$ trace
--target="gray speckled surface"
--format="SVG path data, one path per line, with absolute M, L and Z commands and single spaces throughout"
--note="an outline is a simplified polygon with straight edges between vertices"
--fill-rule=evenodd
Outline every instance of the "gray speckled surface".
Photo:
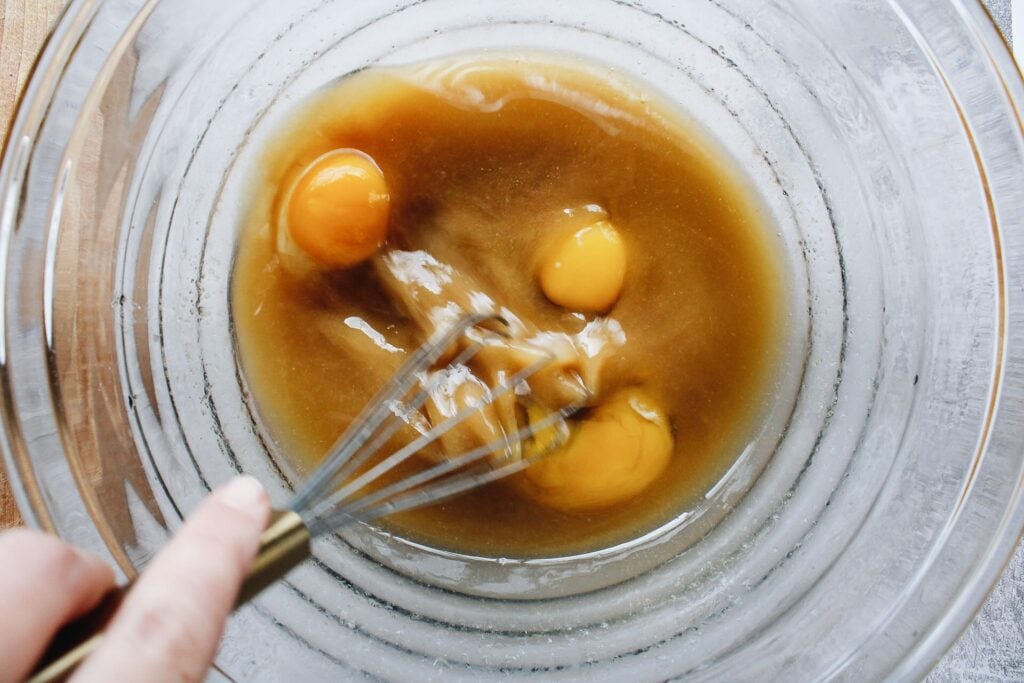
M 1024 548 L 1018 547 L 1017 553 L 1006 572 L 970 627 L 965 632 L 928 678 L 929 683 L 951 683 L 963 681 L 991 683 L 1013 681 L 1024 681 Z
M 990 683 L 1016 681 L 1024 681 L 1024 546 L 1018 546 L 1015 556 L 1001 579 L 974 621 L 927 679 L 929 683 L 958 683 L 962 681 Z M 982 0 L 1008 39 L 1011 34 L 1011 0 Z M 1018 16 L 1018 21 L 1024 21 L 1024 17 Z
M 995 20 L 999 25 L 1004 34 L 1009 38 L 1011 33 L 1010 29 L 1011 25 L 1011 0 L 983 0 L 983 2 L 989 10 Z

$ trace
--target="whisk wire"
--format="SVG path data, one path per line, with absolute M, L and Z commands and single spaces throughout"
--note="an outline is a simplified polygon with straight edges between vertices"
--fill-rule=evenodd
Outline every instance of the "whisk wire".
M 418 374 L 435 363 L 454 342 L 470 328 L 489 320 L 501 320 L 497 316 L 478 314 L 465 317 L 431 342 L 423 345 L 415 351 L 401 368 L 373 399 L 331 450 L 327 460 L 318 467 L 292 499 L 289 508 L 298 512 L 306 509 L 328 491 L 336 479 L 340 467 L 351 458 L 354 453 L 371 438 L 389 414 L 391 402 L 404 396 L 418 379 Z
M 408 444 L 393 453 L 353 480 L 347 483 L 309 511 L 309 518 L 313 519 L 338 506 L 399 465 L 437 440 L 440 436 L 459 425 L 479 411 L 485 405 L 489 405 L 514 389 L 549 364 L 550 358 L 534 363 L 513 375 L 502 385 L 490 393 L 485 401 L 467 406 L 451 417 L 441 422 Z M 508 435 L 485 445 L 485 454 L 490 453 L 508 444 Z
M 344 521 L 367 521 L 441 500 L 512 474 L 563 445 L 568 437 L 566 419 L 578 410 L 579 406 L 572 406 L 551 413 L 507 436 L 448 459 L 427 469 L 343 505 L 322 519 L 313 522 L 332 529 Z M 520 443 L 552 427 L 557 432 L 549 444 L 521 460 L 510 461 L 497 467 L 479 462 L 509 441 Z M 474 464 L 479 465 L 476 469 L 464 472 L 457 478 L 441 479 L 447 475 Z M 436 482 L 429 486 L 423 486 L 432 481 Z
M 345 480 L 384 446 L 388 441 L 403 426 L 403 421 L 399 419 L 387 421 L 387 414 L 376 428 L 384 428 L 379 432 L 366 430 L 368 437 L 376 433 L 372 440 L 358 447 L 348 460 L 338 464 L 338 470 L 330 480 L 331 484 Z M 438 374 L 422 386 L 409 402 L 403 403 L 400 396 L 395 396 L 388 401 L 389 412 L 399 418 L 399 413 L 411 414 L 420 409 L 433 392 L 444 380 L 444 375 Z M 456 365 L 468 362 L 484 347 L 479 342 L 466 347 L 451 363 Z M 414 373 L 419 376 L 424 370 L 420 369 Z
M 449 375 L 447 371 L 426 374 L 467 331 L 490 320 L 506 324 L 500 316 L 472 314 L 414 352 L 335 444 L 326 458 L 292 500 L 289 508 L 300 516 L 313 537 L 353 522 L 366 521 L 430 504 L 516 473 L 562 445 L 569 436 L 567 419 L 581 407 L 573 404 L 538 418 L 527 412 L 527 422 L 517 430 L 501 425 L 500 437 L 374 489 L 375 482 L 498 399 L 525 386 L 528 380 L 555 360 L 550 354 L 507 377 L 501 372 L 480 399 L 470 401 L 453 415 L 430 427 L 361 473 L 359 469 L 382 450 L 403 425 L 409 424 L 408 417 L 419 411 Z M 446 363 L 449 368 L 465 365 L 482 349 L 488 337 L 465 336 L 472 342 Z M 552 430 L 532 451 L 522 444 Z M 491 460 L 495 453 L 504 453 L 504 460 Z M 483 330 L 486 335 L 501 334 L 492 330 Z

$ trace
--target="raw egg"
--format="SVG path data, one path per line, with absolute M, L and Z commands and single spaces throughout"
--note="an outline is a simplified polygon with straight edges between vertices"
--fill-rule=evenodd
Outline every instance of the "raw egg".
M 673 447 L 673 439 L 669 423 L 664 413 L 649 395 L 640 389 L 632 388 L 618 392 L 597 407 L 580 422 L 564 446 L 530 466 L 524 473 L 525 491 L 546 506 L 565 511 L 590 511 L 606 508 L 635 497 L 659 477 L 668 465 Z
M 390 196 L 382 171 L 369 156 L 354 150 L 336 150 L 318 158 L 302 172 L 291 191 L 287 206 L 288 229 L 294 242 L 315 261 L 327 267 L 340 268 L 352 266 L 369 258 L 383 245 L 387 236 Z
M 618 231 L 608 220 L 600 220 L 591 224 L 563 235 L 553 241 L 543 253 L 539 274 L 540 285 L 546 297 L 554 303 L 574 311 L 601 313 L 611 308 L 618 299 L 624 284 L 626 269 L 626 248 Z

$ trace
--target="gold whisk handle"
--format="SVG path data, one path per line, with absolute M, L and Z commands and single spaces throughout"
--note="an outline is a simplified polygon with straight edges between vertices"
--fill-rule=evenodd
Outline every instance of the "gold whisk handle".
M 261 537 L 260 547 L 247 576 L 242 585 L 235 605 L 235 609 L 247 602 L 269 586 L 285 576 L 289 571 L 309 557 L 311 553 L 311 535 L 302 518 L 296 512 L 284 510 L 273 510 L 268 528 Z
M 65 680 L 86 657 L 98 647 L 104 636 L 104 630 L 132 586 L 131 582 L 110 591 L 90 612 L 62 628 L 51 642 L 46 652 L 29 679 L 30 683 L 48 683 Z M 260 547 L 235 603 L 236 609 L 285 575 L 309 556 L 311 536 L 301 517 L 293 511 L 274 510 L 267 528 L 262 535 Z

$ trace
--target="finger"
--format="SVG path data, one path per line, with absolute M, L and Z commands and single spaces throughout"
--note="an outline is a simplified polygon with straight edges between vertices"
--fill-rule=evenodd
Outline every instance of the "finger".
M 4 568 L 0 575 L 0 603 L 3 607 L 5 623 L 13 627 L 4 629 L 4 634 L 0 641 L 0 660 L 3 664 L 0 681 L 23 680 L 61 625 L 89 611 L 114 584 L 115 578 L 112 568 L 100 559 L 77 550 L 51 535 L 23 529 L 0 533 L 0 563 Z
M 241 583 L 258 549 L 260 537 L 269 517 L 269 503 L 263 488 L 252 477 L 239 477 L 216 491 L 196 511 L 167 547 L 160 552 L 129 593 L 107 630 L 106 637 L 96 652 L 83 663 L 73 680 L 100 681 L 121 680 L 172 681 L 199 681 L 205 674 L 213 658 L 226 618 L 234 603 Z

